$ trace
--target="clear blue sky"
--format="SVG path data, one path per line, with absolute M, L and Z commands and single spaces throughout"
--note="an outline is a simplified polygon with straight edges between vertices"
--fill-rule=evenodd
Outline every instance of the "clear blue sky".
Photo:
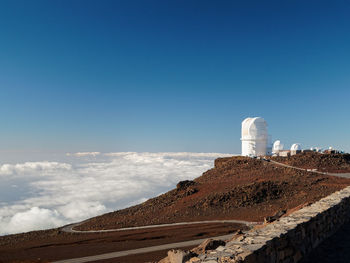
M 5 151 L 178 151 L 240 153 L 240 123 L 247 116 L 261 116 L 267 120 L 273 139 L 281 139 L 287 145 L 297 141 L 306 146 L 335 146 L 350 152 L 350 3 L 346 1 L 188 1 L 145 1 L 86 1 L 36 1 L 0 0 L 0 149 Z

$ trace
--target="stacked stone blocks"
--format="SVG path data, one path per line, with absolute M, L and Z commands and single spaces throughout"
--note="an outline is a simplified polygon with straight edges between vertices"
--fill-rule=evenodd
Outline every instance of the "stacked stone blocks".
M 187 261 L 193 263 L 212 263 L 216 262 L 223 263 L 297 263 L 306 256 L 309 252 L 320 244 L 324 240 L 338 230 L 340 226 L 349 221 L 350 215 L 350 186 L 340 191 L 334 193 L 309 206 L 303 208 L 287 216 L 281 218 L 277 221 L 267 225 L 263 228 L 259 229 L 254 229 L 244 234 L 238 238 L 227 242 L 225 246 L 220 246 L 215 250 L 209 251 Z

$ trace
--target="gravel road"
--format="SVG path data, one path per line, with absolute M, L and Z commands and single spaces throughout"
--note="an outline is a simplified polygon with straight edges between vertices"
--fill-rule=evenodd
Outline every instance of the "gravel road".
M 198 245 L 208 238 L 203 238 L 205 239 L 199 239 L 188 241 L 173 243 L 155 246 L 148 247 L 116 252 L 108 253 L 92 256 L 83 257 L 63 260 L 51 262 L 54 263 L 81 263 L 95 261 L 99 260 L 115 258 L 132 255 L 139 254 L 147 253 L 164 250 L 183 247 L 194 246 Z M 232 233 L 227 235 L 220 236 L 216 237 L 213 237 L 213 239 L 222 239 L 220 240 L 228 239 L 232 237 Z
M 238 220 L 212 220 L 208 221 L 200 221 L 188 222 L 184 222 L 165 224 L 152 225 L 133 227 L 121 228 L 117 229 L 97 230 L 74 230 L 74 227 L 78 226 L 83 223 L 85 222 L 85 221 L 68 225 L 61 228 L 62 232 L 73 233 L 99 233 L 114 232 L 123 231 L 136 230 L 143 229 L 158 228 L 174 226 L 189 225 L 199 224 L 224 223 L 233 223 L 242 224 L 248 226 L 252 226 L 258 224 L 257 222 L 253 222 Z

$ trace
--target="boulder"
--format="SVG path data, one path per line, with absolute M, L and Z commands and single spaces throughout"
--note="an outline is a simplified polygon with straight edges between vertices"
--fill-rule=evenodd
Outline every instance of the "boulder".
M 176 185 L 177 189 L 178 190 L 184 190 L 188 188 L 190 186 L 191 186 L 195 185 L 195 182 L 190 180 L 184 180 L 186 181 L 181 181 Z
M 197 254 L 191 251 L 175 250 L 172 250 L 168 251 L 168 256 L 160 261 L 158 262 L 161 263 L 184 263 L 191 259 L 192 257 L 196 257 L 197 255 Z
M 285 214 L 286 214 L 286 210 L 282 210 L 278 211 L 275 215 L 266 217 L 264 219 L 264 223 L 270 223 L 275 221 L 281 217 Z
M 222 240 L 208 239 L 204 240 L 199 246 L 191 250 L 194 252 L 198 254 L 202 254 L 209 250 L 214 250 L 218 247 L 221 246 L 225 246 L 226 242 Z

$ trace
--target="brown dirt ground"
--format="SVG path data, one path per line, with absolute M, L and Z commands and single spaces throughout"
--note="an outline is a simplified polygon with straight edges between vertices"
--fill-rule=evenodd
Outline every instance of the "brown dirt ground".
M 244 229 L 246 227 L 238 224 L 222 223 L 216 224 L 206 224 L 182 226 L 177 226 L 140 230 L 91 234 L 76 234 L 64 233 L 57 230 L 36 231 L 23 234 L 5 236 L 0 238 L 0 262 L 48 262 L 54 260 L 87 256 L 132 249 L 197 239 L 228 234 L 234 232 L 239 229 Z M 146 262 L 150 259 L 158 260 L 166 256 L 166 251 L 159 251 L 142 255 L 146 257 L 144 259 L 141 255 L 137 255 L 114 259 L 113 262 Z
M 163 251 L 159 251 L 151 253 L 141 254 L 130 256 L 128 256 L 117 258 L 107 260 L 103 260 L 103 262 L 104 263 L 136 263 L 134 262 L 141 263 L 152 263 L 157 262 L 167 256 L 167 252 L 170 250 L 161 250 Z M 190 247 L 185 247 L 179 248 L 177 249 L 185 250 L 189 250 L 193 247 L 192 246 Z M 95 261 L 93 262 L 89 262 L 92 263 L 101 263 L 102 261 Z
M 305 152 L 303 153 L 288 157 L 273 157 L 270 159 L 289 165 L 307 169 L 316 169 L 319 171 L 335 173 L 350 173 L 350 154 L 324 154 L 313 152 Z

